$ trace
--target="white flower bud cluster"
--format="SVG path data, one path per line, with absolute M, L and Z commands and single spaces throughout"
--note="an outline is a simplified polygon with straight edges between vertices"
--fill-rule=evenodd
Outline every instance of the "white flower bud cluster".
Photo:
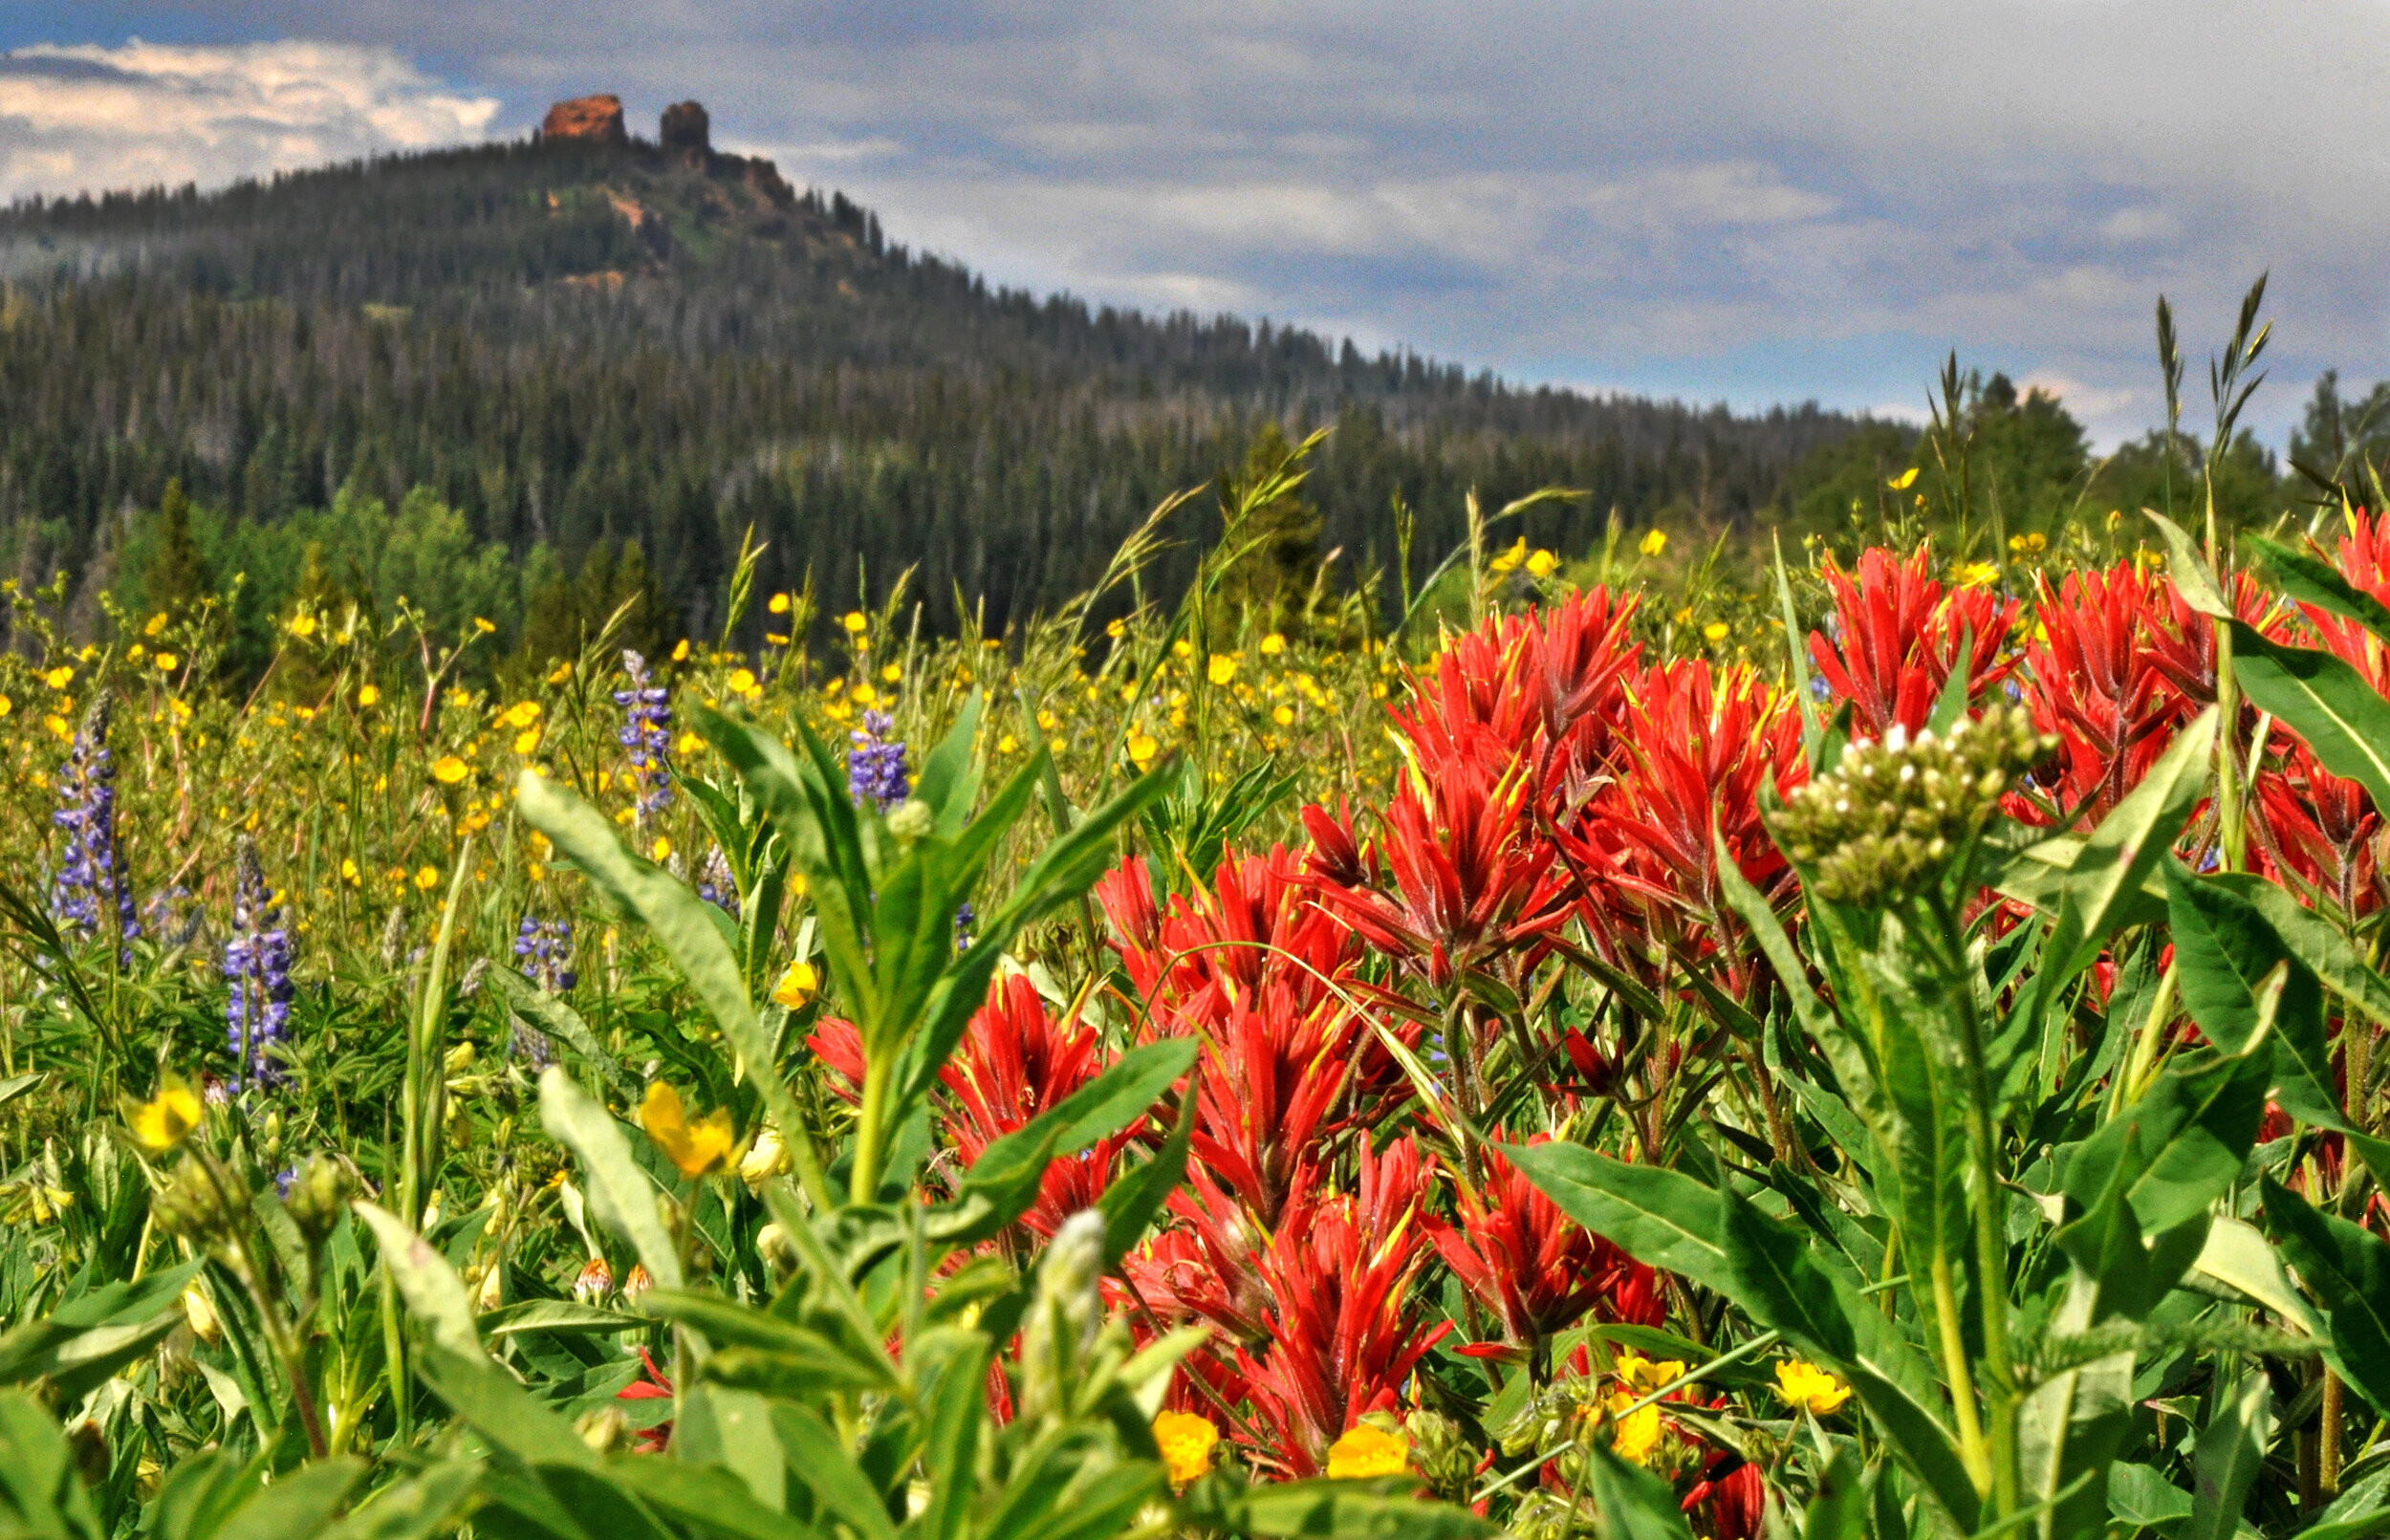
M 1994 812 L 2015 776 L 2055 749 L 2056 740 L 2037 732 L 2024 706 L 1993 705 L 1979 720 L 1959 722 L 1945 735 L 1923 731 L 1912 738 L 1897 725 L 1881 743 L 1861 740 L 1845 751 L 1833 773 L 1814 780 L 1794 793 L 1771 826 L 1780 848 L 1810 876 L 1813 891 L 1831 901 L 1862 905 L 1880 904 L 1909 894 L 1937 878 L 1954 855 Z

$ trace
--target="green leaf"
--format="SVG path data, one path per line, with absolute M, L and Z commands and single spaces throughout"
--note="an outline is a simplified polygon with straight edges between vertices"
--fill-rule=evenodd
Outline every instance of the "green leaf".
M 479 1486 L 484 1472 L 478 1462 L 451 1461 L 435 1464 L 371 1495 L 364 1504 L 325 1532 L 324 1540 L 424 1540 L 445 1529 L 459 1509 Z
M 1729 1187 L 1717 1189 L 1716 1224 L 1730 1287 L 1725 1291 L 1759 1325 L 1778 1332 L 1810 1356 L 1846 1366 L 1856 1355 L 1856 1335 L 1831 1277 L 1817 1266 L 1815 1238 L 1802 1230 L 1771 1223 Z
M 1144 1236 L 1184 1177 L 1197 1103 L 1196 1081 L 1191 1075 L 1174 1125 L 1161 1148 L 1148 1160 L 1119 1174 L 1108 1185 L 1097 1204 L 1106 1225 L 1104 1252 L 1108 1269 Z
M 980 777 L 973 773 L 975 742 L 985 702 L 981 691 L 973 690 L 947 733 L 925 758 L 912 794 L 931 808 L 936 815 L 936 833 L 951 837 L 968 822 L 977 795 Z
M 736 1052 L 782 1132 L 785 1146 L 801 1158 L 810 1125 L 780 1074 L 771 1040 L 754 1012 L 736 953 L 717 922 L 721 912 L 665 871 L 624 848 L 608 818 L 553 781 L 527 770 L 517 781 L 517 801 L 522 813 L 615 901 L 644 923 L 669 954 Z M 664 1278 L 642 1247 L 642 1261 L 660 1283 Z
M 562 1335 L 614 1333 L 644 1327 L 645 1321 L 641 1316 L 580 1304 L 574 1300 L 529 1299 L 481 1313 L 477 1320 L 478 1331 L 485 1339 L 535 1332 Z
M 2355 667 L 2327 652 L 2275 644 L 2243 622 L 2230 621 L 2236 681 L 2251 704 L 2297 732 L 2328 771 L 2364 786 L 2378 808 L 2390 807 L 2390 705 Z
M 1847 1447 L 1837 1451 L 1819 1477 L 1814 1494 L 1803 1514 L 1799 1540 L 1864 1540 L 1870 1509 L 1870 1489 L 1877 1472 L 1863 1472 L 1856 1450 Z
M 436 1346 L 460 1355 L 479 1355 L 481 1348 L 470 1298 L 461 1279 L 444 1257 L 399 1218 L 370 1202 L 359 1200 L 350 1205 L 374 1233 L 384 1266 L 389 1269 L 410 1312 L 423 1322 Z
M 2319 1302 L 2321 1330 L 2317 1339 L 2333 1368 L 2380 1413 L 2390 1408 L 2390 1245 L 2354 1225 L 2321 1212 L 2269 1177 L 2261 1182 L 2266 1224 L 2286 1258 Z
M 1322 1536 L 1345 1540 L 1494 1540 L 1501 1529 L 1456 1507 L 1420 1501 L 1408 1494 L 1418 1486 L 1417 1478 L 1398 1477 L 1370 1481 L 1322 1478 L 1233 1489 L 1222 1479 L 1207 1480 L 1189 1489 L 1184 1507 L 1202 1526 L 1232 1535 L 1263 1537 Z
M 2195 1485 L 2192 1508 L 2179 1540 L 2233 1540 L 2246 1508 L 2246 1498 L 2261 1468 L 2271 1427 L 2270 1388 L 2263 1373 L 2249 1373 L 2238 1389 L 2219 1395 L 2217 1409 L 2198 1438 L 2193 1460 Z
M 325 1530 L 367 1469 L 364 1460 L 345 1455 L 313 1463 L 263 1487 L 242 1504 L 215 1532 L 211 1540 L 306 1540 Z
M 588 1175 L 588 1194 L 602 1222 L 631 1242 L 654 1284 L 663 1289 L 678 1289 L 683 1281 L 678 1252 L 664 1229 L 656 1210 L 656 1185 L 633 1158 L 621 1124 L 589 1097 L 562 1068 L 552 1066 L 540 1077 L 540 1117 L 545 1132 L 578 1155 Z M 801 1122 L 783 1127 L 802 1128 Z
M 2173 1485 L 2163 1474 L 2145 1464 L 2118 1461 L 2110 1468 L 2107 1500 L 2112 1516 L 2129 1526 L 2156 1529 L 2164 1534 L 2174 1535 L 2192 1512 L 2193 1495 Z
M 1624 1461 L 1607 1447 L 1596 1446 L 1589 1451 L 1585 1466 L 1588 1489 L 1610 1540 L 1691 1540 L 1690 1531 L 1671 1486 L 1658 1476 Z
M 2159 530 L 2167 548 L 2169 575 L 2177 591 L 2193 610 L 2211 618 L 2229 619 L 2233 613 L 2202 549 L 2183 528 L 2162 513 L 2144 508 L 2143 512 Z
M 989 1420 L 985 1397 L 989 1349 L 984 1338 L 945 1366 L 930 1395 L 928 1436 L 920 1460 L 930 1487 L 929 1500 L 911 1526 L 907 1540 L 957 1540 L 966 1532 L 975 1493 L 977 1451 L 983 1426 Z
M 2227 1053 L 2241 1053 L 2264 1025 L 2271 1029 L 2277 1098 L 2285 1108 L 2307 1121 L 2327 1127 L 2343 1127 L 2323 1025 L 2323 1002 L 2318 979 L 2292 957 L 2260 909 L 2234 885 L 2193 876 L 2177 860 L 2166 862 L 2177 976 L 2184 1003 L 2205 1035 Z M 2268 985 L 2277 968 L 2287 970 L 2278 984 Z
M 595 1468 L 599 1458 L 562 1418 L 536 1400 L 485 1355 L 457 1354 L 435 1342 L 426 1348 L 417 1367 L 419 1374 L 451 1410 L 493 1449 L 528 1465 L 559 1464 Z
M 2147 1233 L 2167 1230 L 2198 1214 L 2238 1181 L 2262 1119 L 2271 1079 L 2270 1055 L 2261 1052 L 2223 1058 L 2187 1070 L 2169 1068 L 2132 1106 L 2104 1124 L 2071 1155 L 2066 1173 L 2067 1195 L 2086 1210 L 2097 1204 L 2109 1174 L 2131 1160 L 2137 1172 L 2124 1195 Z
M 1534 1145 L 1499 1145 L 1500 1152 L 1566 1214 L 1646 1265 L 1672 1271 L 1701 1286 L 1731 1294 L 1732 1278 L 1724 1249 L 1712 1232 L 1719 1201 L 1715 1191 L 1694 1179 L 1666 1168 L 1624 1163 L 1577 1144 L 1556 1141 Z
M 148 1352 L 185 1318 L 179 1297 L 204 1265 L 194 1261 L 141 1279 L 107 1285 L 76 1297 L 0 1336 L 0 1385 L 45 1379 L 67 1397 L 78 1398 Z
M 2390 644 L 2390 608 L 2364 591 L 2354 586 L 2329 561 L 2260 535 L 2244 535 L 2245 544 L 2270 567 L 2283 589 L 2294 599 L 2350 619 L 2371 631 L 2378 638 Z
M 832 1427 L 815 1412 L 805 1406 L 784 1405 L 776 1409 L 774 1421 L 790 1459 L 791 1473 L 810 1488 L 821 1507 L 869 1540 L 895 1540 L 896 1527 L 888 1516 L 885 1500 L 856 1462 Z
M 722 1469 L 637 1456 L 609 1463 L 604 1475 L 616 1487 L 635 1496 L 649 1509 L 671 1518 L 681 1534 L 693 1532 L 728 1537 L 732 1540 L 821 1540 L 823 1531 L 761 1505 L 738 1478 Z
M 508 1009 L 552 1038 L 563 1040 L 591 1064 L 626 1101 L 637 1102 L 643 1088 L 621 1065 L 615 1055 L 604 1051 L 580 1016 L 556 996 L 548 993 L 508 966 L 494 966 L 486 975 L 487 982 L 506 998 Z
M 2292 1287 L 2273 1247 L 2253 1225 L 2221 1214 L 2211 1221 L 2208 1233 L 2194 1266 L 2195 1270 L 2279 1315 L 2295 1329 L 2313 1337 L 2321 1331 L 2306 1300 Z

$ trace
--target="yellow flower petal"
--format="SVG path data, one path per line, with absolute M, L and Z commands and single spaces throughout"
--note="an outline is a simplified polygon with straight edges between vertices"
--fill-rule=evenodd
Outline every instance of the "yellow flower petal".
M 1164 1410 L 1153 1421 L 1153 1434 L 1164 1460 L 1172 1487 L 1182 1489 L 1212 1469 L 1213 1452 L 1220 1439 L 1219 1429 L 1208 1420 L 1197 1414 Z
M 727 1167 L 736 1140 L 728 1108 L 719 1108 L 694 1122 L 689 1121 L 680 1095 L 668 1083 L 659 1079 L 649 1084 L 641 1110 L 641 1124 L 659 1146 L 684 1174 L 694 1179 Z
M 127 1110 L 127 1119 L 137 1139 L 149 1150 L 162 1152 L 177 1146 L 199 1125 L 205 1108 L 199 1096 L 180 1078 L 169 1076 L 160 1082 L 157 1094 L 149 1102 L 131 1105 Z
M 1409 1467 L 1409 1441 L 1405 1436 L 1390 1433 L 1367 1423 L 1360 1423 L 1344 1433 L 1328 1450 L 1327 1476 L 1336 1479 L 1355 1479 L 1401 1473 Z

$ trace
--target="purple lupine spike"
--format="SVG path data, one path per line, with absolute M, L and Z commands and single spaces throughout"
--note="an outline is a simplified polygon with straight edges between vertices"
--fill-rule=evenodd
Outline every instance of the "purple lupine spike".
M 287 1040 L 293 990 L 290 972 L 293 949 L 280 903 L 266 880 L 253 843 L 244 835 L 238 845 L 231 932 L 225 948 L 222 970 L 228 987 L 227 1012 L 228 1042 L 236 1062 L 235 1082 L 245 1086 L 252 1079 L 268 1088 L 281 1084 L 286 1073 L 266 1049 Z
M 853 748 L 850 754 L 850 797 L 859 809 L 867 800 L 882 813 L 905 800 L 911 792 L 905 766 L 906 748 L 902 741 L 893 739 L 894 724 L 891 714 L 875 710 L 864 711 L 861 729 L 850 733 Z
M 645 659 L 639 652 L 625 648 L 621 659 L 631 688 L 614 692 L 614 702 L 625 709 L 625 724 L 619 733 L 638 792 L 634 819 L 641 827 L 670 802 L 669 773 L 665 758 L 669 746 L 670 714 L 667 689 L 655 683 Z
M 52 909 L 57 921 L 88 934 L 99 931 L 104 915 L 114 910 L 120 941 L 127 944 L 141 934 L 130 887 L 125 878 L 116 834 L 114 769 L 107 741 L 113 703 L 105 689 L 96 694 L 74 739 L 56 784 L 62 805 L 53 814 L 54 824 L 65 832 L 64 851 L 53 883 Z
M 728 865 L 727 854 L 717 845 L 711 848 L 698 874 L 697 890 L 700 899 L 723 909 L 735 920 L 739 914 L 739 893 Z
M 512 948 L 523 975 L 547 993 L 561 993 L 571 990 L 577 981 L 572 966 L 573 929 L 566 920 L 541 920 L 526 915 L 520 924 Z M 544 1070 L 554 1061 L 553 1044 L 545 1032 L 516 1017 L 512 1040 L 512 1051 L 523 1055 L 535 1070 Z

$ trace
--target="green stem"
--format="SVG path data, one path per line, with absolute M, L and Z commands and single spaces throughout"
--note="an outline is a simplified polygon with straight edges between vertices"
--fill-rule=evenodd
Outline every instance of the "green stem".
M 2112 1085 L 2109 1117 L 2114 1117 L 2127 1105 L 2137 1100 L 2153 1068 L 2160 1048 L 2165 1022 L 2170 1018 L 2177 981 L 2176 965 L 2169 960 L 2124 1071 Z
M 858 1204 L 871 1203 L 878 1192 L 883 1160 L 884 1124 L 893 1065 L 874 1062 L 867 1067 L 860 1106 L 855 1157 L 850 1184 L 850 1201 Z

